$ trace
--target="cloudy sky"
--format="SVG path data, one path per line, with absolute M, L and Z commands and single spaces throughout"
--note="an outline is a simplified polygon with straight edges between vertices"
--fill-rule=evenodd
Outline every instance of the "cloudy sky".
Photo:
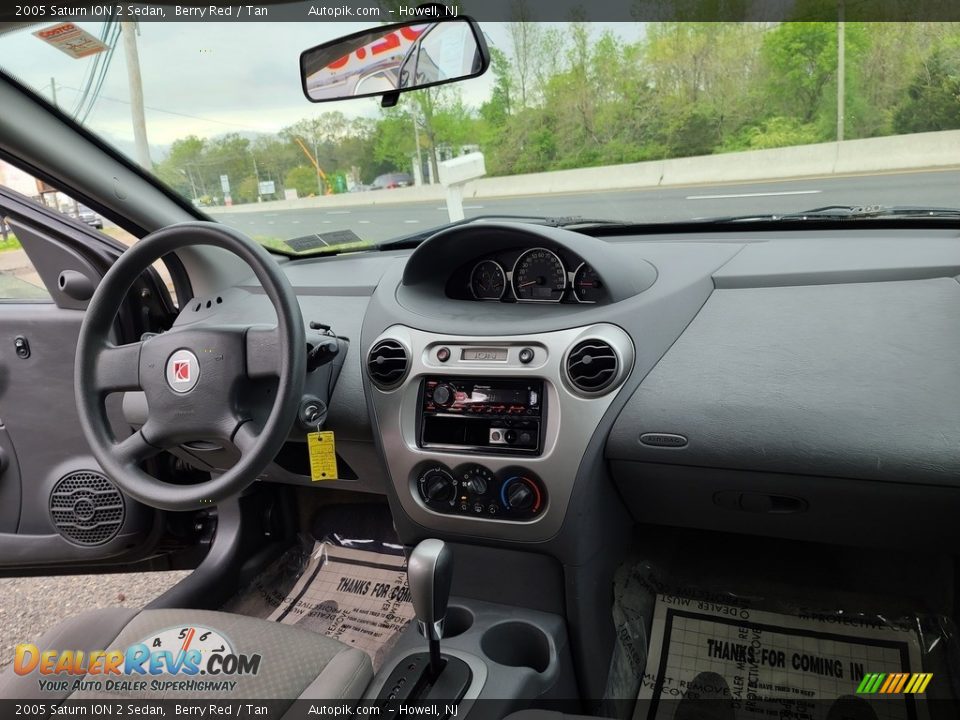
M 140 24 L 139 48 L 149 140 L 155 161 L 172 141 L 189 133 L 208 138 L 228 132 L 273 132 L 300 119 L 336 109 L 350 116 L 376 116 L 379 100 L 361 99 L 316 105 L 304 100 L 300 84 L 298 63 L 300 51 L 333 38 L 370 27 L 371 23 L 232 23 L 152 22 Z M 49 98 L 52 77 L 56 82 L 58 104 L 69 112 L 76 104 L 92 59 L 75 59 L 31 34 L 42 25 L 0 37 L 0 66 Z M 97 101 L 85 124 L 126 152 L 133 148 L 126 66 L 121 39 L 114 54 Z M 460 84 L 465 101 L 475 108 L 489 96 L 492 78 L 490 74 Z M 486 23 L 482 25 L 490 44 L 504 48 L 509 46 L 506 24 Z M 606 24 L 623 37 L 635 39 L 640 31 L 636 24 Z M 78 23 L 97 38 L 102 34 L 103 23 Z

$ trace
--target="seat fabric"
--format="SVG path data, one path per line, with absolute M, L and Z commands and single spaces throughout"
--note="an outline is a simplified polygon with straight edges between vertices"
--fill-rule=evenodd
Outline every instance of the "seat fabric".
M 11 664 L 0 677 L 0 698 L 24 700 L 102 699 L 121 700 L 144 699 L 227 699 L 236 698 L 289 701 L 296 699 L 359 699 L 372 678 L 372 665 L 366 653 L 325 636 L 293 626 L 223 612 L 182 609 L 137 610 L 114 608 L 90 611 L 61 622 L 34 643 L 39 650 L 82 651 L 124 650 L 143 641 L 151 648 L 153 638 L 163 631 L 174 630 L 173 638 L 181 628 L 202 628 L 216 631 L 228 641 L 234 654 L 261 655 L 258 674 L 227 677 L 223 675 L 110 675 L 113 680 L 237 680 L 234 691 L 166 692 L 147 689 L 143 691 L 71 691 L 52 692 L 40 689 L 38 679 L 67 679 L 69 687 L 82 675 L 42 676 L 37 670 L 22 676 L 15 673 Z M 103 675 L 91 675 L 85 679 L 106 679 Z

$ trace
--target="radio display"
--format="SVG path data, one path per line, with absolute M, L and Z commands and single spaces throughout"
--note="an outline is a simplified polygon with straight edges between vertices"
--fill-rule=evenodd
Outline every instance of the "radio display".
M 542 398 L 542 384 L 537 382 L 499 380 L 494 382 L 486 381 L 460 381 L 443 384 L 450 389 L 450 401 L 443 404 L 446 412 L 455 412 L 501 414 L 505 415 L 539 409 Z M 435 381 L 426 381 L 428 404 L 435 386 Z
M 422 447 L 461 448 L 472 451 L 538 454 L 540 450 L 541 432 L 544 411 L 543 380 L 508 378 L 430 377 L 423 379 L 420 420 L 419 443 Z

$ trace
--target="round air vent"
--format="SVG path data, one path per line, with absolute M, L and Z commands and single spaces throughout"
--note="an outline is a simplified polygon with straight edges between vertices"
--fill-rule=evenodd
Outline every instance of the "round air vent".
M 406 376 L 409 366 L 409 360 L 405 347 L 395 340 L 382 340 L 372 347 L 368 356 L 367 365 L 368 374 L 375 385 L 381 389 L 390 389 L 399 385 Z
M 585 395 L 594 395 L 599 394 L 612 384 L 617 377 L 620 365 L 619 357 L 611 345 L 605 341 L 597 339 L 589 339 L 576 344 L 567 355 L 565 366 L 567 377 L 571 385 Z
M 125 516 L 124 498 L 115 485 L 100 473 L 91 471 L 78 471 L 66 475 L 57 482 L 50 495 L 49 506 L 51 517 L 56 528 L 63 537 L 78 545 L 91 546 L 103 544 L 114 538 L 122 527 Z

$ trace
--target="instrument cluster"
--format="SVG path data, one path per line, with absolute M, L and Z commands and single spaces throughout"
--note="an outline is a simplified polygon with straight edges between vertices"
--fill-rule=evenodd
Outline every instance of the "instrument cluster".
M 559 252 L 545 247 L 533 247 L 489 255 L 475 260 L 457 272 L 448 284 L 448 294 L 453 298 L 497 302 L 547 303 L 598 303 L 606 301 L 607 295 L 602 278 L 588 263 L 570 253 Z

